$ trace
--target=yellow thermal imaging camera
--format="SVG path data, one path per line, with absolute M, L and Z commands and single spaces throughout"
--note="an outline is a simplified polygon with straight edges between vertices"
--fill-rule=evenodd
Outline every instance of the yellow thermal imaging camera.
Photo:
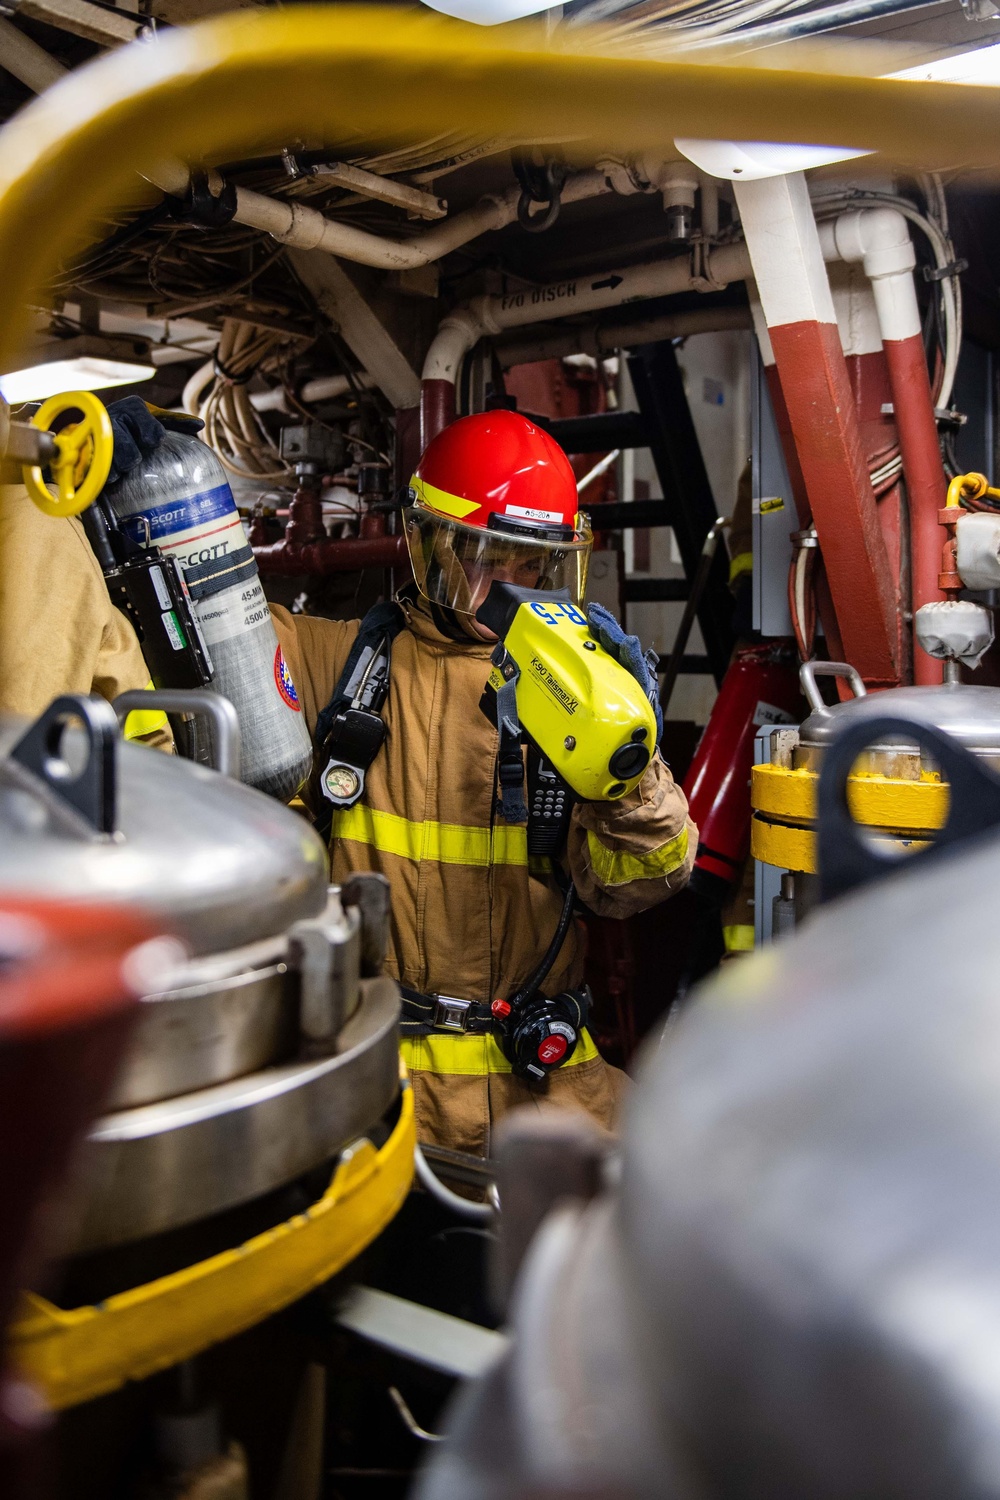
M 637 786 L 656 747 L 656 723 L 652 707 L 638 681 L 594 639 L 584 615 L 566 591 L 538 591 L 495 582 L 475 617 L 498 636 L 482 708 L 496 723 L 499 694 L 513 681 L 517 713 L 524 735 L 577 798 L 588 801 L 617 800 Z

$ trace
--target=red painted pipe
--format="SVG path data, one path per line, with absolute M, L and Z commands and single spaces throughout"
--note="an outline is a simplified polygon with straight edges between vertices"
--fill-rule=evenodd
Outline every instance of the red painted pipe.
M 360 570 L 367 567 L 401 567 L 409 560 L 406 540 L 403 535 L 387 536 L 320 540 L 304 544 L 290 543 L 284 539 L 268 544 L 254 546 L 252 550 L 261 574 L 291 576 L 302 574 L 326 575 Z
M 440 379 L 423 380 L 421 387 L 420 420 L 420 440 L 421 452 L 425 449 L 429 442 L 456 419 L 456 388 L 453 382 Z
M 900 340 L 885 340 L 883 345 L 891 384 L 895 423 L 899 437 L 909 508 L 909 528 L 911 557 L 912 607 L 914 614 L 924 604 L 944 597 L 938 585 L 943 540 L 937 512 L 946 505 L 947 491 L 922 338 L 914 336 Z M 933 685 L 942 681 L 943 663 L 927 655 L 914 639 L 913 660 L 915 682 Z
M 323 539 L 326 534 L 324 528 L 321 494 L 318 482 L 311 484 L 301 483 L 293 495 L 289 507 L 285 538 L 289 544 L 300 545 Z
M 776 363 L 822 554 L 846 659 L 856 666 L 869 687 L 884 688 L 899 684 L 897 597 L 896 589 L 861 440 L 853 395 L 836 322 L 804 321 L 769 328 Z
M 794 721 L 798 718 L 800 692 L 796 662 L 788 642 L 776 641 L 736 649 L 683 785 L 692 818 L 699 830 L 699 843 L 692 885 L 721 902 L 741 872 L 749 852 L 751 820 L 750 783 L 755 735 L 760 725 Z

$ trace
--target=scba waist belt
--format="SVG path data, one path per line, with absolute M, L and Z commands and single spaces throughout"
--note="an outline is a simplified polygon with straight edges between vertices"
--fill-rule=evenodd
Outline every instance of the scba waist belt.
M 426 995 L 401 985 L 402 1003 L 401 1029 L 404 1035 L 442 1033 L 485 1034 L 496 1030 L 498 1018 L 492 1007 L 473 1001 L 441 994 Z

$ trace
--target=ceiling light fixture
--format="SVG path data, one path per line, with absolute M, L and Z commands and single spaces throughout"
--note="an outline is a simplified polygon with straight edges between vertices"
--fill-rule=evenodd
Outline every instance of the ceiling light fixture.
M 24 354 L 22 368 L 0 374 L 0 394 L 9 406 L 44 400 L 51 396 L 77 390 L 93 391 L 148 380 L 156 373 L 150 358 L 150 342 L 147 338 L 112 336 L 89 332 L 85 332 L 66 338 L 50 337 L 37 340 Z
M 544 4 L 534 0 L 423 0 L 430 8 L 454 18 L 485 26 L 491 26 L 515 20 L 553 8 L 549 0 Z
M 985 86 L 1000 86 L 1000 44 L 994 44 L 967 51 L 892 73 L 890 77 L 904 80 L 949 82 Z

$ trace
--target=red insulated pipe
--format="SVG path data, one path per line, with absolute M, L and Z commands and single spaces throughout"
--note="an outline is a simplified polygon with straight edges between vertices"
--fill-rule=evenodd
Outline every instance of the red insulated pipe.
M 922 338 L 916 336 L 883 342 L 892 393 L 894 418 L 899 438 L 908 500 L 912 588 L 912 607 L 914 614 L 923 604 L 943 598 L 938 582 L 944 536 L 938 522 L 938 511 L 946 505 L 947 491 Z M 927 655 L 914 641 L 914 680 L 922 685 L 942 682 L 943 663 Z
M 422 381 L 420 411 L 420 440 L 421 452 L 425 449 L 428 443 L 456 419 L 456 388 L 454 382 L 438 379 L 431 379 Z
M 252 550 L 261 574 L 290 576 L 302 574 L 326 575 L 360 570 L 367 567 L 399 567 L 405 565 L 408 555 L 405 535 L 391 535 L 366 538 L 326 539 L 304 544 L 290 543 L 283 539 L 269 544 L 254 546 Z

